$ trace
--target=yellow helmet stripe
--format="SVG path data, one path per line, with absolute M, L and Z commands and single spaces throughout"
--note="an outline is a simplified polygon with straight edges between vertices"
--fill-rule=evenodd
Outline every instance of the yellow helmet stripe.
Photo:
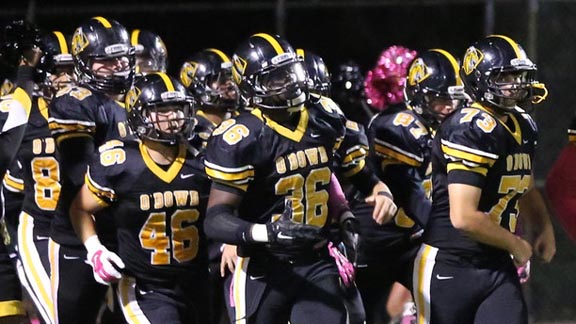
M 164 82 L 168 91 L 175 91 L 174 85 L 173 84 L 171 80 L 168 76 L 167 74 L 159 72 L 158 72 L 154 74 L 156 74 L 160 76 Z
M 140 32 L 140 30 L 138 29 L 134 29 L 136 30 L 133 30 L 131 35 L 131 39 L 130 41 L 132 46 L 135 46 L 139 44 L 138 40 Z
M 259 37 L 263 38 L 269 42 L 276 51 L 278 55 L 285 53 L 282 47 L 276 39 L 270 35 L 265 33 L 259 33 L 254 35 L 255 37 Z
M 491 35 L 487 37 L 495 37 L 503 39 L 509 43 L 513 49 L 518 59 L 519 58 L 523 58 L 522 51 L 519 46 L 515 41 L 508 37 L 503 35 Z
M 228 56 L 226 54 L 219 50 L 214 48 L 208 48 L 207 51 L 210 51 L 216 54 L 221 58 L 223 62 L 230 62 L 230 60 Z
M 455 73 L 457 84 L 460 85 L 462 84 L 459 73 L 459 65 L 457 61 L 454 56 L 450 53 L 442 49 L 431 49 L 431 51 L 434 51 L 440 53 L 446 57 L 450 62 L 453 67 Z
M 111 28 L 112 26 L 110 22 L 105 18 L 100 16 L 92 18 L 94 19 L 101 23 L 105 28 Z
M 304 58 L 305 54 L 305 51 L 303 49 L 299 48 L 295 50 L 297 51 L 296 52 L 297 56 L 299 56 L 303 58 Z
M 63 34 L 59 31 L 53 31 L 52 33 L 55 35 L 58 41 L 62 54 L 69 54 L 69 51 L 67 43 L 65 38 Z

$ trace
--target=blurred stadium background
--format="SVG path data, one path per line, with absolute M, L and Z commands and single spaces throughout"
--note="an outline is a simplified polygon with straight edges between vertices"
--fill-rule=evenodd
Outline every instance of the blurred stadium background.
M 18 18 L 25 18 L 36 23 L 45 31 L 58 30 L 71 34 L 80 22 L 96 14 L 115 19 L 130 29 L 145 29 L 159 33 L 168 47 L 170 67 L 169 72 L 175 73 L 188 55 L 207 47 L 217 47 L 231 54 L 240 41 L 255 32 L 277 33 L 286 37 L 293 46 L 307 49 L 323 57 L 330 68 L 349 60 L 354 60 L 360 65 L 364 73 L 373 67 L 381 51 L 391 45 L 403 45 L 412 49 L 443 48 L 460 57 L 468 45 L 482 36 L 493 33 L 506 34 L 522 44 L 539 68 L 539 80 L 545 82 L 550 92 L 549 99 L 532 112 L 540 128 L 539 150 L 535 166 L 537 184 L 542 187 L 549 170 L 560 150 L 567 142 L 566 129 L 574 113 L 576 74 L 576 1 L 572 0 L 265 0 L 122 0 L 77 1 L 73 0 L 22 0 L 18 1 L 2 1 L 0 12 L 0 24 Z M 531 278 L 526 288 L 533 323 L 576 323 L 576 248 L 560 227 L 556 226 L 558 249 L 556 257 L 549 266 L 533 262 Z

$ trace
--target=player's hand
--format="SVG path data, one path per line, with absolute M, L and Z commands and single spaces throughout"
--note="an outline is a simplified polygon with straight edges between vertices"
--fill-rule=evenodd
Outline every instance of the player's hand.
M 88 262 L 92 267 L 95 280 L 99 283 L 104 285 L 108 285 L 121 279 L 122 275 L 119 270 L 124 269 L 125 265 L 119 256 L 113 252 L 110 251 L 100 243 L 96 236 L 93 236 L 84 243 L 87 249 L 87 258 Z
M 342 278 L 342 283 L 347 287 L 351 286 L 355 278 L 355 269 L 353 265 L 332 242 L 328 242 L 327 247 L 329 251 L 329 255 L 334 259 L 338 269 L 341 280 Z
M 366 198 L 365 201 L 366 203 L 374 206 L 373 217 L 376 223 L 381 224 L 379 225 L 389 222 L 396 214 L 398 209 L 393 200 L 393 197 L 390 192 L 387 186 L 383 182 L 379 182 L 373 187 L 372 195 Z
M 32 67 L 36 67 L 40 61 L 44 53 L 40 48 L 35 46 L 35 47 L 30 48 L 23 51 L 22 57 L 20 63 L 20 65 L 26 65 Z
M 525 265 L 530 259 L 532 255 L 532 246 L 525 240 L 519 237 L 517 237 L 516 243 L 513 248 L 511 252 L 516 267 L 520 267 Z
M 222 251 L 221 261 L 220 266 L 220 271 L 221 277 L 224 277 L 227 269 L 230 273 L 234 273 L 235 268 L 237 260 L 237 249 L 235 245 L 223 244 Z
M 530 276 L 531 264 L 529 260 L 525 265 L 518 267 L 517 268 L 517 273 L 520 280 L 520 283 L 525 284 L 529 279 Z
M 534 240 L 533 245 L 534 253 L 541 261 L 545 263 L 549 263 L 555 255 L 556 251 L 556 247 L 555 238 L 552 225 L 545 227 L 542 231 Z
M 293 245 L 315 243 L 324 239 L 321 233 L 321 228 L 312 225 L 302 224 L 292 221 L 291 217 L 292 215 L 292 205 L 291 200 L 287 200 L 284 211 L 278 220 L 272 223 L 266 224 L 268 236 L 268 241 L 271 243 L 281 245 Z

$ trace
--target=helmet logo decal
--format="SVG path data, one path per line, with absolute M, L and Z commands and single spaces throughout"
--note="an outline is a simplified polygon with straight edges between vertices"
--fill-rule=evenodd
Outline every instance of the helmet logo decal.
M 196 62 L 189 61 L 184 64 L 180 73 L 180 78 L 186 87 L 189 87 L 192 83 L 194 77 L 196 73 L 198 67 L 198 63 Z
M 431 75 L 430 69 L 426 65 L 424 61 L 420 57 L 412 63 L 408 72 L 408 80 L 409 84 L 413 86 L 420 83 L 426 79 Z
M 89 44 L 89 41 L 87 37 L 83 32 L 81 28 L 80 28 L 78 29 L 77 29 L 72 38 L 71 46 L 72 52 L 73 55 L 77 55 L 83 51 Z
M 125 100 L 126 105 L 126 109 L 129 113 L 131 111 L 132 107 L 134 107 L 141 93 L 140 89 L 136 87 L 132 87 L 126 95 Z
M 464 72 L 466 75 L 470 75 L 482 61 L 484 57 L 484 55 L 481 51 L 476 48 L 472 46 L 467 49 L 467 50 L 464 56 L 463 61 L 462 68 Z
M 233 60 L 234 68 L 232 69 L 232 73 L 234 81 L 238 84 L 242 83 L 241 82 L 242 76 L 244 73 L 248 62 L 237 55 L 233 55 Z

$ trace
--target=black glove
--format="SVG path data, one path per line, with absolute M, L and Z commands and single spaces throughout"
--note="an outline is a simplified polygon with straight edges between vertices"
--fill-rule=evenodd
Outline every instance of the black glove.
M 273 244 L 284 245 L 286 246 L 304 244 L 314 244 L 324 239 L 321 233 L 322 229 L 318 227 L 311 225 L 297 223 L 291 220 L 292 212 L 292 204 L 290 200 L 287 199 L 284 212 L 276 222 L 266 224 L 268 235 L 268 241 Z
M 341 242 L 345 245 L 346 249 L 346 254 L 348 258 L 351 262 L 355 264 L 360 245 L 359 222 L 351 212 L 347 211 L 341 215 L 340 232 Z

